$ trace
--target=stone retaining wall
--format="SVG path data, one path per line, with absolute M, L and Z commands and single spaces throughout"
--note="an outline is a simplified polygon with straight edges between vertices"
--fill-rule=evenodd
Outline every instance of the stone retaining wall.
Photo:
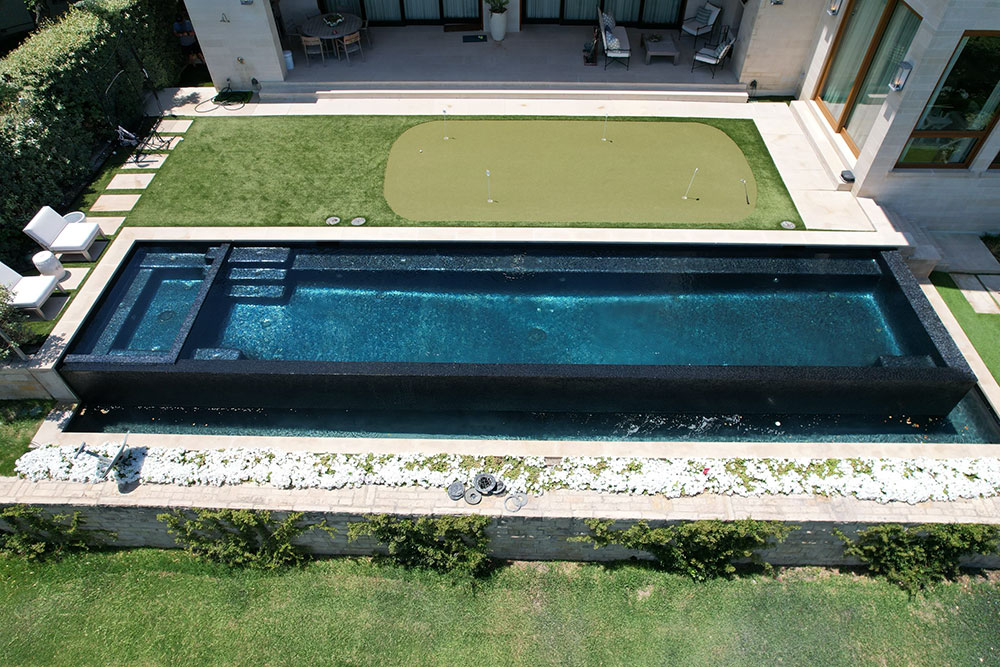
M 118 492 L 114 484 L 32 483 L 0 477 L 0 506 L 16 503 L 44 506 L 50 513 L 82 512 L 89 528 L 115 531 L 119 546 L 176 547 L 157 514 L 174 509 L 195 507 L 271 509 L 279 519 L 289 511 L 304 511 L 307 523 L 325 522 L 337 531 L 333 538 L 321 530 L 302 535 L 301 542 L 317 555 L 371 554 L 379 548 L 369 538 L 347 543 L 347 523 L 362 520 L 365 513 L 386 513 L 409 517 L 428 515 L 481 513 L 492 517 L 489 529 L 493 556 L 503 559 L 603 561 L 649 556 L 615 546 L 595 549 L 588 543 L 569 540 L 588 533 L 584 520 L 589 517 L 614 518 L 622 528 L 641 518 L 655 526 L 697 519 L 728 519 L 749 518 L 779 520 L 798 526 L 783 543 L 761 555 L 774 565 L 807 565 L 836 566 L 857 564 L 856 560 L 844 557 L 842 543 L 832 532 L 836 528 L 850 535 L 867 526 L 885 522 L 916 523 L 941 522 L 1000 523 L 1000 514 L 991 513 L 992 505 L 981 501 L 970 509 L 969 503 L 925 503 L 920 506 L 883 506 L 850 499 L 697 497 L 670 501 L 655 497 L 556 492 L 532 498 L 528 507 L 515 515 L 504 511 L 497 499 L 489 498 L 476 507 L 449 501 L 442 491 L 406 488 L 370 487 L 329 491 L 290 491 L 260 487 L 142 487 Z M 1000 554 L 971 558 L 966 564 L 977 567 L 1000 568 Z M 817 510 L 838 509 L 842 517 L 817 518 Z M 882 508 L 881 516 L 865 516 L 865 512 Z M 951 506 L 956 512 L 941 515 L 941 508 Z

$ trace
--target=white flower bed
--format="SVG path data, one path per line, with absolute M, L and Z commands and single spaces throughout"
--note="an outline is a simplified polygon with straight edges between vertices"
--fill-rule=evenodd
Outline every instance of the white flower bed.
M 669 497 L 692 496 L 704 493 L 749 496 L 784 494 L 841 495 L 882 502 L 900 501 L 909 503 L 1000 495 L 1000 459 L 816 459 L 622 458 L 566 457 L 556 466 L 546 466 L 542 457 L 479 457 L 452 455 L 383 454 L 329 454 L 258 449 L 196 450 L 133 447 L 108 477 L 123 483 L 140 483 L 219 486 L 251 483 L 282 488 L 308 488 L 331 489 L 369 485 L 443 487 L 458 479 L 469 484 L 477 472 L 494 472 L 512 490 L 534 493 L 554 489 L 590 490 L 614 493 L 659 494 Z M 18 475 L 29 480 L 54 480 L 92 483 L 100 481 L 117 445 L 108 443 L 76 456 L 74 447 L 45 446 L 26 453 L 16 464 Z

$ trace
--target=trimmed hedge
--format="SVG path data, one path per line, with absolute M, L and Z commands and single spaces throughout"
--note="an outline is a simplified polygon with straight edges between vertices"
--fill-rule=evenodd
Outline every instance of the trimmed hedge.
M 58 21 L 48 23 L 0 62 L 0 200 L 0 246 L 5 261 L 23 265 L 21 254 L 31 244 L 20 231 L 41 205 L 57 206 L 91 173 L 93 157 L 113 135 L 116 124 L 134 128 L 141 118 L 143 98 L 147 91 L 137 55 L 157 88 L 174 83 L 182 65 L 179 45 L 171 29 L 179 0 L 85 0 L 72 6 Z M 121 70 L 108 95 L 104 93 Z

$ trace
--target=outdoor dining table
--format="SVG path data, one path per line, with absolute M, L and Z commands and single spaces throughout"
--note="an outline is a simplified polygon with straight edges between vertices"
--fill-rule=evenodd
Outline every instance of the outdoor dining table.
M 332 22 L 338 14 L 328 14 L 317 16 L 307 19 L 301 24 L 300 31 L 304 36 L 325 39 L 339 39 L 358 32 L 362 26 L 362 19 L 357 15 L 346 13 L 339 13 L 344 20 L 334 26 L 328 25 L 324 19 L 328 19 Z

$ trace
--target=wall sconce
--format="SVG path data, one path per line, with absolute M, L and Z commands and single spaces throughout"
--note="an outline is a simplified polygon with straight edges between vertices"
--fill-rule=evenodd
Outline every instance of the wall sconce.
M 889 84 L 889 89 L 897 92 L 903 89 L 912 69 L 912 64 L 903 60 L 898 67 L 895 75 Z
M 230 20 L 225 13 L 221 14 L 220 22 L 223 23 L 228 23 L 232 22 Z
M 827 12 L 830 16 L 836 16 L 839 12 L 843 4 L 843 0 L 830 0 Z
M 785 0 L 770 0 L 770 4 L 773 5 L 783 5 L 784 1 Z
M 252 5 L 254 0 L 240 0 L 240 4 L 243 5 Z

